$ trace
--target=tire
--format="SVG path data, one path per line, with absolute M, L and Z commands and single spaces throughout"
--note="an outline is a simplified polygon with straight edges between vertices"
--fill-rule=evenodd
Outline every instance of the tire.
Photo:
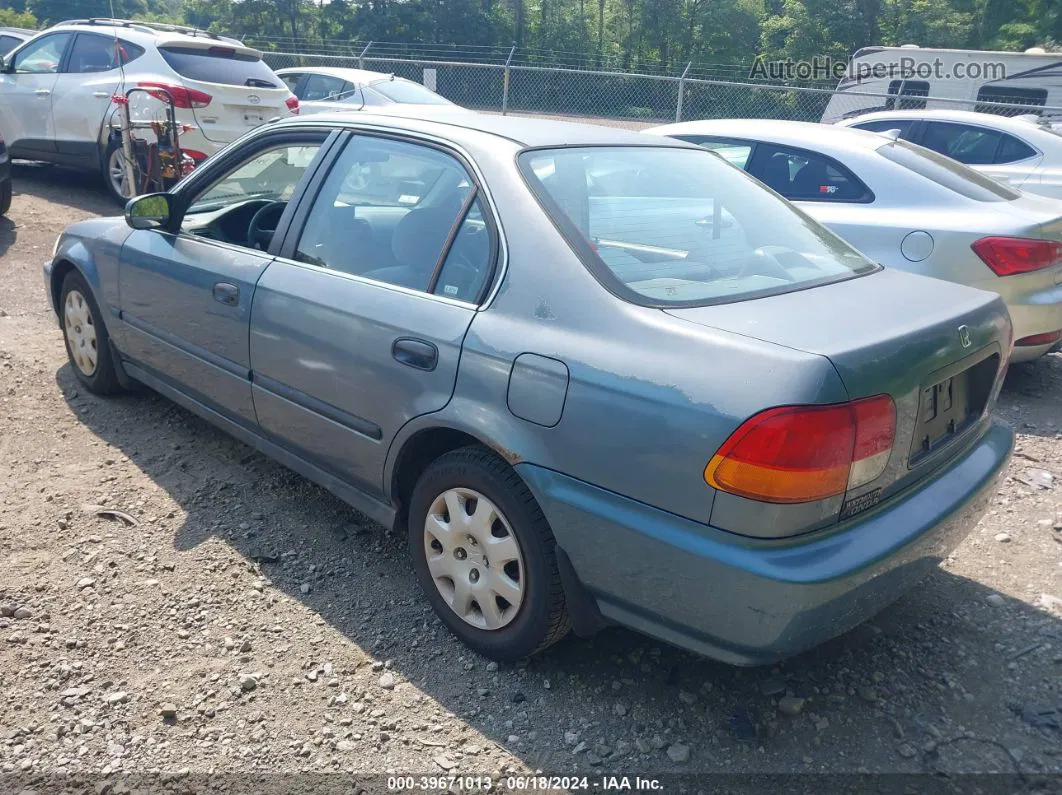
M 543 513 L 523 481 L 506 462 L 484 447 L 465 447 L 443 455 L 427 467 L 416 484 L 410 501 L 408 535 L 416 575 L 433 609 L 456 636 L 475 651 L 496 661 L 511 662 L 538 653 L 562 639 L 571 628 L 555 552 L 556 542 Z M 450 605 L 462 602 L 452 574 L 458 574 L 471 597 L 471 607 L 462 612 Z M 457 495 L 458 509 L 466 512 L 458 531 L 447 508 L 446 494 Z M 471 534 L 483 536 L 482 527 L 490 527 L 485 543 L 470 542 Z M 518 584 L 519 598 L 515 605 L 499 593 L 515 598 L 512 583 Z M 478 508 L 497 519 L 477 522 Z M 487 597 L 495 608 L 484 610 L 477 605 Z M 430 514 L 434 533 L 427 531 Z M 449 536 L 446 531 L 459 533 L 463 538 Z M 490 555 L 495 555 L 495 567 L 490 566 Z M 512 561 L 514 540 L 517 559 Z M 438 539 L 446 535 L 447 546 Z
M 5 179 L 0 184 L 0 216 L 5 216 L 10 209 L 13 194 L 12 183 L 11 179 Z
M 118 164 L 122 163 L 122 147 L 120 137 L 111 136 L 108 140 L 101 163 L 101 176 L 103 180 L 105 189 L 112 199 L 124 207 L 131 197 L 126 197 L 116 185 L 112 173 L 112 159 L 117 158 Z M 135 190 L 132 195 L 137 195 Z
M 114 366 L 108 333 L 90 288 L 80 272 L 71 271 L 64 279 L 61 291 L 59 309 L 65 344 L 71 366 L 76 377 L 90 392 L 100 395 L 112 395 L 122 391 Z

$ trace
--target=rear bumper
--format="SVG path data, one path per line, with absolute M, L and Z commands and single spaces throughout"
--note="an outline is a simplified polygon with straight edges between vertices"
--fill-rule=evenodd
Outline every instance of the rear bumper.
M 1062 283 L 1020 297 L 1016 299 L 1005 298 L 1013 323 L 1015 341 L 1035 335 L 1062 330 Z M 1056 344 L 1055 343 L 1039 346 L 1015 346 L 1011 355 L 1011 361 L 1016 362 L 1033 360 L 1049 352 Z
M 1009 459 L 1015 437 L 1009 429 L 994 422 L 978 441 L 936 475 L 869 513 L 833 529 L 782 541 L 764 541 L 738 536 L 670 514 L 546 469 L 523 463 L 516 467 L 537 498 L 579 580 L 605 618 L 682 647 L 734 664 L 756 665 L 791 656 L 845 632 L 877 613 L 935 568 L 974 527 L 989 503 L 997 477 Z

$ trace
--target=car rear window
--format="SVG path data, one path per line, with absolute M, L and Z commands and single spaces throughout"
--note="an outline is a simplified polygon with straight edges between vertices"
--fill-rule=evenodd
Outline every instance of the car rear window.
M 1019 193 L 969 167 L 929 149 L 914 145 L 902 140 L 896 140 L 885 144 L 876 151 L 884 157 L 946 188 L 975 201 L 984 202 L 1012 201 L 1020 197 Z
M 432 91 L 426 87 L 414 82 L 400 79 L 377 81 L 369 84 L 371 89 L 381 94 L 388 99 L 396 103 L 435 105 L 449 105 L 453 103 Z
M 192 80 L 217 84 L 255 87 L 260 88 L 279 88 L 282 84 L 271 69 L 258 56 L 238 52 L 231 48 L 220 46 L 203 49 L 188 47 L 168 46 L 159 48 L 160 53 L 169 66 L 182 76 Z
M 615 293 L 636 303 L 658 306 L 700 305 L 744 300 L 834 282 L 874 271 L 878 267 L 836 236 L 738 170 L 703 150 L 637 146 L 629 147 L 578 147 L 531 150 L 520 155 L 520 168 L 541 205 L 599 279 Z

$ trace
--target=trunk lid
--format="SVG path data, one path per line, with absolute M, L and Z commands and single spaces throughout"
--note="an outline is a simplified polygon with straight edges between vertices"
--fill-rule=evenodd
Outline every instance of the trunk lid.
M 665 310 L 671 315 L 693 322 L 826 357 L 832 362 L 852 400 L 887 393 L 896 402 L 896 439 L 885 471 L 877 480 L 846 494 L 846 504 L 873 494 L 871 504 L 927 474 L 966 446 L 961 442 L 984 425 L 999 393 L 1011 342 L 1011 323 L 1000 296 L 949 282 L 888 269 L 829 285 L 748 301 L 719 305 Z
M 180 77 L 185 88 L 208 95 L 211 101 L 203 107 L 193 104 L 192 111 L 196 121 L 205 138 L 216 143 L 228 143 L 250 129 L 276 117 L 291 115 L 291 109 L 285 104 L 292 95 L 288 88 L 262 60 L 259 51 L 228 40 L 205 39 L 179 36 L 159 42 L 159 51 L 165 61 Z

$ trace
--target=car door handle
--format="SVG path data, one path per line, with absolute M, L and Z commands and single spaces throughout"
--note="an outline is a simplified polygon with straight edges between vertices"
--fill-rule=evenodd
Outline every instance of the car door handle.
M 100 98 L 105 98 L 111 96 L 110 92 L 102 91 L 93 92 L 93 97 Z
M 420 370 L 429 371 L 434 370 L 438 363 L 438 348 L 433 344 L 423 340 L 412 338 L 397 338 L 393 344 L 392 349 L 393 358 L 400 363 Z
M 238 304 L 239 300 L 239 288 L 235 285 L 223 282 L 214 283 L 213 290 L 213 295 L 215 300 L 225 305 L 234 306 Z
M 51 92 L 49 89 L 45 89 L 41 88 L 34 91 L 37 96 L 50 96 Z

